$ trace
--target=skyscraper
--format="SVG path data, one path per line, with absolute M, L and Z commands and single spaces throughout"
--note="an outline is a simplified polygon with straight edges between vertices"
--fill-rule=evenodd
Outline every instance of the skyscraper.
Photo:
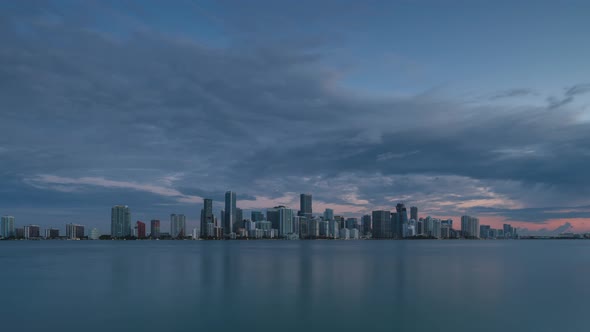
M 361 224 L 362 226 L 362 232 L 363 236 L 367 236 L 372 233 L 372 228 L 371 215 L 364 215 L 362 218 Z
M 289 209 L 284 206 L 278 206 L 267 210 L 267 220 L 272 223 L 272 229 L 279 229 L 279 237 L 284 237 L 294 233 L 293 224 L 293 210 Z
M 264 216 L 262 212 L 258 211 L 252 211 L 251 214 L 251 220 L 254 222 L 256 222 L 264 220 Z
M 236 221 L 236 193 L 228 190 L 225 194 L 225 205 L 223 225 L 223 231 L 226 236 L 234 232 L 233 226 Z
M 234 233 L 237 229 L 241 228 L 245 228 L 244 227 L 243 219 L 244 221 L 243 214 L 243 210 L 240 208 L 236 208 L 236 219 L 234 225 Z
M 392 238 L 391 215 L 390 211 L 384 210 L 378 210 L 372 212 L 373 231 L 373 238 Z
M 461 217 L 461 232 L 463 237 L 468 238 L 479 238 L 479 233 L 480 229 L 479 224 L 479 219 L 474 217 L 465 215 Z
M 160 237 L 160 220 L 151 220 L 150 225 L 150 236 L 152 239 L 156 239 Z
M 24 238 L 27 239 L 35 239 L 40 237 L 40 227 L 37 225 L 27 225 L 29 226 L 24 226 Z
M 312 215 L 312 195 L 310 194 L 300 194 L 300 207 L 299 216 L 304 216 L 308 219 L 311 219 Z
M 8 238 L 12 237 L 16 237 L 15 226 L 15 218 L 12 216 L 3 216 L 1 217 L 0 228 L 0 237 Z
M 413 220 L 418 221 L 418 208 L 416 206 L 412 206 L 410 209 L 410 219 L 415 219 Z
M 397 238 L 402 238 L 403 236 L 403 231 L 404 225 L 408 224 L 408 219 L 407 210 L 404 204 L 403 203 L 399 203 L 396 205 L 396 209 L 397 217 L 395 221 L 394 236 Z
M 184 214 L 171 214 L 170 217 L 170 234 L 173 239 L 176 238 L 184 238 L 186 234 L 186 218 Z
M 111 236 L 115 238 L 121 238 L 126 237 L 131 235 L 131 218 L 129 206 L 117 205 L 112 207 L 111 216 Z
M 212 204 L 213 206 L 213 200 L 211 199 L 205 198 L 203 201 L 203 209 L 201 210 L 200 231 L 200 235 L 203 239 L 208 237 L 208 224 L 210 223 L 214 223 L 215 221 Z
M 85 230 L 84 226 L 76 224 L 70 223 L 66 225 L 66 237 L 69 239 L 82 239 L 85 235 Z
M 138 221 L 136 222 L 137 234 L 137 238 L 142 239 L 146 237 L 146 224 L 140 221 Z
M 324 220 L 333 220 L 334 218 L 334 213 L 333 209 L 326 208 L 324 214 Z

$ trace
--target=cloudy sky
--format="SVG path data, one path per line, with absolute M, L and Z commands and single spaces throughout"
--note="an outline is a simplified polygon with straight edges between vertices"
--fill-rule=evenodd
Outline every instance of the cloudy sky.
M 129 204 L 134 220 L 167 219 L 170 213 L 186 213 L 190 226 L 196 226 L 204 196 L 215 199 L 218 211 L 226 189 L 238 192 L 238 206 L 250 211 L 284 204 L 297 209 L 299 192 L 313 193 L 315 213 L 331 207 L 339 214 L 358 216 L 375 209 L 392 209 L 398 201 L 419 207 L 421 216 L 453 217 L 469 213 L 496 227 L 506 222 L 537 232 L 590 230 L 590 45 L 588 41 L 590 2 L 584 1 L 262 1 L 2 1 L 0 9 L 0 214 L 14 215 L 19 226 L 30 223 L 63 227 L 66 222 L 77 222 L 109 232 L 111 205 Z

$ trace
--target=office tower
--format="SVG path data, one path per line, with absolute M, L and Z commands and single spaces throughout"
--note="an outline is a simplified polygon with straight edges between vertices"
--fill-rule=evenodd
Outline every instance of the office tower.
M 236 208 L 236 220 L 234 224 L 234 230 L 236 230 L 240 228 L 244 228 L 244 224 L 243 211 L 241 208 Z
M 471 216 L 466 216 L 466 215 L 461 217 L 461 232 L 463 237 L 468 238 L 479 238 L 479 219 Z
M 372 232 L 372 226 L 371 215 L 364 215 L 362 218 L 362 235 L 365 236 L 369 236 Z
M 416 206 L 412 206 L 410 209 L 410 219 L 415 219 L 413 220 L 418 221 L 418 208 Z
M 356 218 L 347 218 L 345 222 L 345 228 L 350 229 L 357 229 L 358 227 L 358 219 Z
M 142 239 L 146 238 L 146 224 L 140 221 L 138 221 L 136 222 L 137 234 L 137 238 Z
M 45 238 L 48 239 L 54 239 L 59 238 L 59 229 L 51 228 L 47 228 L 49 229 L 45 229 Z
M 319 237 L 320 235 L 320 224 L 321 222 L 317 219 L 312 219 L 309 223 L 308 228 L 309 226 L 309 238 L 314 239 Z
M 418 220 L 416 223 L 416 234 L 419 235 L 424 235 L 424 221 L 422 220 Z
M 205 198 L 203 201 L 203 209 L 201 210 L 200 229 L 200 233 L 201 237 L 205 238 L 209 237 L 208 234 L 208 224 L 213 222 L 214 224 L 215 220 L 213 212 L 213 200 L 211 199 Z
M 100 236 L 100 233 L 98 229 L 97 228 L 93 228 L 90 232 L 89 235 L 89 239 L 92 240 L 99 240 Z
M 330 236 L 330 226 L 331 221 L 324 220 L 319 222 L 319 236 L 323 238 L 326 238 Z
M 120 238 L 127 237 L 131 235 L 131 216 L 129 207 L 125 205 L 117 205 L 112 207 L 111 216 L 111 236 L 114 238 Z
M 256 222 L 264 220 L 264 216 L 262 212 L 258 211 L 252 211 L 251 214 L 251 220 L 254 222 Z
M 181 214 L 171 214 L 170 217 L 170 234 L 173 239 L 180 238 L 184 238 L 186 234 L 186 220 L 185 215 Z
M 294 218 L 293 210 L 289 209 L 284 206 L 278 206 L 267 210 L 267 220 L 271 222 L 273 229 L 278 229 L 278 237 L 285 237 L 290 234 L 294 233 L 293 222 L 293 216 Z
M 301 236 L 300 233 L 301 225 L 302 223 L 306 223 L 307 219 L 307 217 L 303 216 L 294 216 L 293 219 L 293 233 L 299 236 Z
M 84 238 L 84 235 L 85 231 L 84 226 L 76 224 L 70 223 L 71 224 L 66 224 L 66 237 L 69 239 L 80 239 Z
M 228 190 L 225 194 L 225 206 L 223 224 L 223 230 L 225 235 L 229 235 L 234 232 L 233 226 L 236 221 L 236 193 Z
M 451 230 L 452 228 L 448 225 L 450 224 L 441 223 L 441 237 L 439 238 L 446 239 L 447 239 L 451 237 Z
M 433 219 L 432 230 L 432 236 L 435 238 L 441 238 L 441 221 L 438 219 Z
M 16 237 L 15 226 L 15 218 L 12 216 L 3 216 L 1 217 L 0 226 L 0 237 L 7 238 Z
M 424 219 L 423 220 L 423 235 L 426 236 L 431 237 L 433 233 L 433 223 L 434 219 L 429 216 L 428 216 Z
M 160 220 L 151 220 L 150 225 L 150 238 L 155 239 L 160 238 L 161 234 L 160 227 Z
M 509 224 L 503 224 L 503 234 L 505 238 L 510 238 L 514 237 L 514 228 Z
M 326 208 L 324 214 L 324 220 L 333 220 L 334 218 L 334 213 L 333 209 Z
M 408 219 L 407 210 L 404 204 L 399 202 L 396 206 L 396 218 L 392 220 L 394 220 L 394 237 L 398 238 L 402 238 L 403 237 L 403 233 L 404 225 L 408 224 Z
M 479 226 L 480 232 L 480 238 L 485 239 L 489 238 L 490 232 L 491 227 L 488 225 L 481 225 Z
M 298 215 L 306 217 L 306 218 L 311 219 L 312 215 L 312 195 L 310 194 L 300 194 L 300 210 Z
M 340 225 L 340 221 L 336 220 L 330 220 L 332 221 L 327 221 L 328 223 L 328 235 L 326 236 L 333 238 L 337 238 L 339 235 L 339 229 L 341 229 Z
M 339 238 L 344 240 L 348 240 L 350 237 L 350 230 L 347 228 L 343 228 L 339 230 Z
M 24 226 L 24 238 L 27 239 L 35 239 L 40 237 L 40 227 L 37 225 L 27 225 L 29 226 Z
M 373 238 L 392 238 L 391 215 L 390 211 L 382 210 L 372 211 L 373 233 Z

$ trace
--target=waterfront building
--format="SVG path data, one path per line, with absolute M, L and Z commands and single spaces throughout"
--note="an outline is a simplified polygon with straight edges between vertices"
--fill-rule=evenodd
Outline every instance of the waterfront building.
M 47 228 L 49 229 L 45 229 L 45 239 L 55 239 L 59 238 L 59 229 L 53 228 Z
M 461 217 L 461 232 L 463 237 L 466 238 L 479 238 L 479 233 L 480 229 L 479 224 L 479 219 L 474 217 L 465 215 Z
M 125 205 L 117 205 L 112 207 L 111 214 L 111 236 L 114 238 L 120 238 L 127 237 L 131 235 L 131 216 L 129 207 Z
M 209 229 L 208 223 L 215 223 L 215 218 L 213 212 L 213 200 L 206 197 L 203 201 L 203 207 L 201 210 L 200 227 L 200 231 L 201 237 L 205 238 L 209 237 L 208 229 Z
M 236 208 L 236 217 L 233 230 L 237 229 L 245 227 L 244 226 L 243 210 L 240 208 Z
M 372 232 L 372 226 L 371 215 L 364 215 L 361 220 L 361 224 L 362 226 L 361 228 L 362 232 L 361 232 L 363 236 L 369 236 Z
M 438 219 L 433 219 L 432 228 L 432 236 L 435 238 L 441 238 L 441 221 Z
M 293 233 L 294 231 L 293 216 L 294 218 L 293 210 L 289 209 L 284 206 L 277 206 L 267 210 L 267 220 L 271 222 L 273 229 L 278 229 L 278 237 L 285 237 L 288 235 Z
M 256 228 L 258 229 L 265 230 L 269 230 L 273 228 L 272 222 L 264 220 L 256 222 Z
M 424 221 L 421 219 L 416 222 L 416 234 L 419 235 L 424 235 Z
M 347 240 L 350 238 L 350 230 L 347 228 L 343 228 L 339 230 L 339 235 L 340 239 Z
M 173 239 L 177 239 L 177 238 L 181 239 L 185 237 L 186 233 L 186 218 L 184 214 L 171 214 L 170 217 L 170 235 Z
M 410 219 L 418 220 L 418 208 L 416 206 L 412 206 L 411 208 L 410 206 Z
M 321 221 L 315 218 L 309 222 L 309 238 L 315 239 L 320 237 L 320 225 Z
M 146 224 L 140 221 L 137 221 L 136 224 L 136 234 L 137 238 L 142 239 L 146 238 Z
M 225 194 L 225 208 L 223 216 L 223 231 L 225 235 L 229 235 L 234 232 L 233 227 L 235 223 L 237 218 L 236 203 L 236 193 L 228 190 Z
M 324 212 L 324 220 L 333 220 L 334 218 L 334 213 L 333 209 L 326 208 Z
M 28 226 L 24 226 L 24 238 L 27 239 L 36 239 L 40 237 L 40 227 L 37 225 L 26 225 Z
M 384 210 L 378 210 L 372 212 L 373 231 L 373 238 L 382 239 L 388 238 L 392 238 L 392 232 L 391 215 L 390 211 Z
M 329 230 L 330 232 L 329 237 L 334 238 L 334 239 L 339 238 L 340 233 L 339 232 L 340 229 L 345 229 L 340 227 L 341 223 L 335 220 L 333 221 L 328 221 L 330 228 L 329 226 Z
M 84 238 L 85 234 L 85 227 L 82 225 L 75 224 L 71 223 L 67 224 L 66 225 L 66 237 L 69 239 L 80 239 Z
M 330 236 L 330 225 L 329 227 L 330 221 L 324 220 L 319 222 L 319 237 L 326 238 Z
M 349 232 L 349 238 L 352 239 L 359 239 L 359 235 L 360 233 L 358 229 L 350 229 Z
M 445 239 L 447 239 L 451 237 L 451 229 L 452 229 L 448 224 L 442 223 L 441 224 L 441 234 L 440 238 Z
M 251 211 L 251 219 L 254 223 L 255 222 L 261 221 L 265 219 L 264 214 L 260 211 Z
M 93 228 L 90 232 L 89 235 L 89 239 L 92 240 L 99 240 L 101 234 L 97 228 Z
M 345 222 L 345 228 L 349 229 L 349 230 L 353 229 L 357 229 L 359 228 L 358 223 L 358 219 L 356 218 L 347 218 Z
M 394 237 L 397 238 L 403 238 L 403 233 L 404 225 L 408 224 L 408 217 L 407 210 L 404 204 L 399 202 L 396 206 L 396 211 L 395 216 L 396 217 L 391 219 L 394 220 Z
M 485 239 L 490 238 L 490 231 L 491 229 L 490 225 L 480 225 L 479 228 L 480 238 Z
M 298 215 L 298 216 L 302 216 L 311 219 L 312 215 L 312 195 L 310 194 L 300 194 L 300 209 Z
M 16 237 L 15 224 L 15 218 L 12 216 L 3 216 L 1 217 L 0 226 L 0 237 L 5 238 L 7 238 Z
M 152 239 L 156 239 L 160 238 L 161 234 L 160 227 L 160 220 L 151 220 L 150 225 L 150 236 Z

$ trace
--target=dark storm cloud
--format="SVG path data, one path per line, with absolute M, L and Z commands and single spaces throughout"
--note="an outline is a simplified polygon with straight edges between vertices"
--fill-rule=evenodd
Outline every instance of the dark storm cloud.
M 392 206 L 399 200 L 421 203 L 433 212 L 450 215 L 471 211 L 481 205 L 543 204 L 555 198 L 557 205 L 584 204 L 579 198 L 589 193 L 590 177 L 580 176 L 590 162 L 590 125 L 578 121 L 567 108 L 553 109 L 568 104 L 573 97 L 589 91 L 587 83 L 570 88 L 547 109 L 533 107 L 516 109 L 487 106 L 475 107 L 428 93 L 401 98 L 369 98 L 338 86 L 342 71 L 325 66 L 322 35 L 314 42 L 306 40 L 245 43 L 244 35 L 226 47 L 212 47 L 189 38 L 179 38 L 142 26 L 120 33 L 72 19 L 71 14 L 46 8 L 50 15 L 27 11 L 0 19 L 3 46 L 0 50 L 0 105 L 2 109 L 0 148 L 1 173 L 11 180 L 10 191 L 1 191 L 5 207 L 22 207 L 16 203 L 30 200 L 44 207 L 90 202 L 106 207 L 126 201 L 160 215 L 155 205 L 196 204 L 202 196 L 221 200 L 224 190 L 236 190 L 241 199 L 283 199 L 286 192 L 312 192 L 318 201 L 357 207 Z M 536 222 L 547 219 L 540 210 L 521 214 L 522 220 Z M 502 98 L 529 95 L 534 91 L 523 88 L 503 92 Z M 511 218 L 511 209 L 493 211 Z M 219 18 L 220 24 L 231 25 L 227 18 Z M 138 26 L 122 17 L 125 26 Z

